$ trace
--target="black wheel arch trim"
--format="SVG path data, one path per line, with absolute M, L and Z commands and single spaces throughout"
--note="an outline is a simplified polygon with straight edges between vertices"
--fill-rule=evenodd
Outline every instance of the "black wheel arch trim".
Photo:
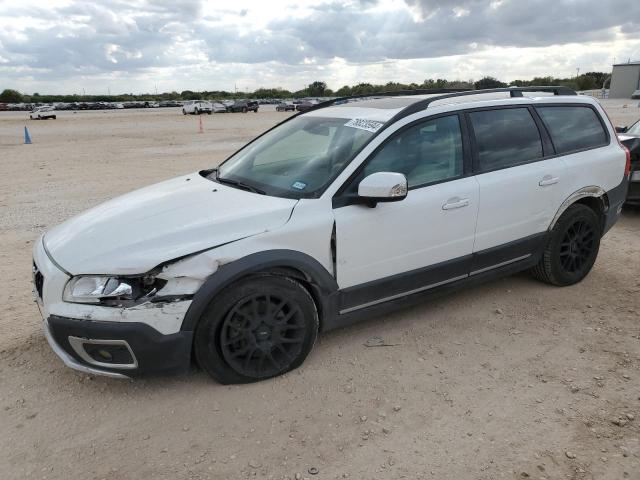
M 238 280 L 249 275 L 269 272 L 278 275 L 288 275 L 296 279 L 296 272 L 300 273 L 304 278 L 297 277 L 309 288 L 317 306 L 320 320 L 320 329 L 323 329 L 323 320 L 334 316 L 337 311 L 338 286 L 336 280 L 322 264 L 312 257 L 299 251 L 283 249 L 276 249 L 251 254 L 219 267 L 205 282 L 195 294 L 182 323 L 181 331 L 194 331 L 200 318 L 209 304 L 221 290 Z

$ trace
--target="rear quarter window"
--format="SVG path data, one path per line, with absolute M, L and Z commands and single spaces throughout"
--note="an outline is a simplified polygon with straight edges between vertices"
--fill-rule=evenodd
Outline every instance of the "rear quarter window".
M 570 152 L 603 146 L 607 144 L 607 135 L 600 119 L 594 110 L 587 106 L 549 106 L 547 107 L 537 107 L 536 109 L 548 130 L 557 153 L 562 154 Z

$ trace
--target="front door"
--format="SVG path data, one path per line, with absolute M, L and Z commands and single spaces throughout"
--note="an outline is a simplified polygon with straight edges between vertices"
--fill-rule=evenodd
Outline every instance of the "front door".
M 379 202 L 375 208 L 356 204 L 334 208 L 336 227 L 336 262 L 337 280 L 343 294 L 341 313 L 437 286 L 468 276 L 472 254 L 479 195 L 479 188 L 475 178 L 464 175 L 464 153 L 459 117 L 455 114 L 425 120 L 409 125 L 393 135 L 369 158 L 343 195 L 355 195 L 359 182 L 369 174 L 384 171 L 402 173 L 407 177 L 409 189 L 406 199 L 396 202 Z

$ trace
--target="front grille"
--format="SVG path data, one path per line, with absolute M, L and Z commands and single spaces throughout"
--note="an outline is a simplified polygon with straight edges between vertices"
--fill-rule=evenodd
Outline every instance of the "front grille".
M 36 291 L 39 299 L 42 300 L 43 296 L 43 290 L 44 278 L 42 274 L 39 270 L 35 263 L 33 265 L 33 279 Z

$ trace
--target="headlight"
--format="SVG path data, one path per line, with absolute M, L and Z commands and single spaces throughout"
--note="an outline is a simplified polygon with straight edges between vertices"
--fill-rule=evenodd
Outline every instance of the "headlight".
M 73 277 L 64 288 L 63 301 L 74 303 L 82 303 L 103 304 L 107 306 L 119 306 L 138 302 L 154 295 L 166 282 L 149 275 L 140 277 L 81 276 Z

